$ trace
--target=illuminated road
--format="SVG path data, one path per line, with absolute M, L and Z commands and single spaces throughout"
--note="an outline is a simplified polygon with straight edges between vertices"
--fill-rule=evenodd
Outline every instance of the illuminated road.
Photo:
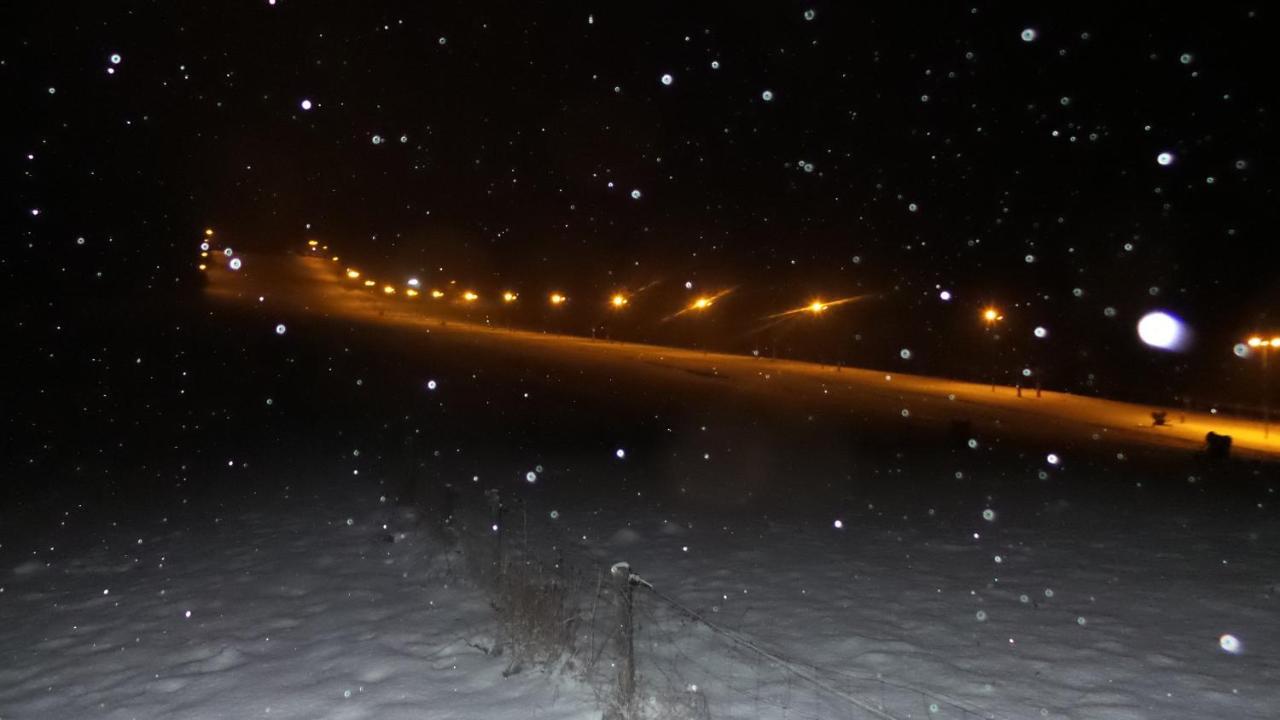
M 1233 436 L 1233 453 L 1256 457 L 1280 455 L 1280 437 L 1264 437 L 1263 423 L 1251 419 L 1166 408 L 1169 425 L 1154 428 L 1150 414 L 1155 407 L 1047 391 L 1040 397 L 1025 388 L 1020 398 L 1015 389 L 932 377 L 727 354 L 503 328 L 431 314 L 431 299 L 389 295 L 346 279 L 340 266 L 315 258 L 244 255 L 244 267 L 236 273 L 218 265 L 209 269 L 208 296 L 223 301 L 257 305 L 269 300 L 273 311 L 300 313 L 342 321 L 429 332 L 431 336 L 478 344 L 492 349 L 577 366 L 588 366 L 628 375 L 638 382 L 693 382 L 803 406 L 845 412 L 872 424 L 902 423 L 945 429 L 956 421 L 969 421 L 977 434 L 1023 437 L 1054 447 L 1053 443 L 1162 446 L 1189 449 L 1201 447 L 1209 431 Z

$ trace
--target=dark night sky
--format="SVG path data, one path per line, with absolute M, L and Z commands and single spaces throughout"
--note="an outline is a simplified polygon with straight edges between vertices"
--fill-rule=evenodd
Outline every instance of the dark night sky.
M 993 300 L 1009 315 L 1007 363 L 1042 365 L 1051 387 L 1165 399 L 1186 391 L 1230 401 L 1247 401 L 1256 368 L 1231 354 L 1243 333 L 1274 323 L 1275 277 L 1265 254 L 1276 238 L 1273 97 L 1266 88 L 1276 28 L 1269 6 L 1222 3 L 1190 12 L 1152 1 L 1101 5 L 789 3 L 327 3 L 261 2 L 25 4 L 4 9 L 0 65 L 10 109 L 1 167 L 9 186 L 0 270 L 6 324 L 37 362 L 58 333 L 77 331 L 77 307 L 118 302 L 160 306 L 194 286 L 193 247 L 200 228 L 213 224 L 229 242 L 250 250 L 283 249 L 317 236 L 367 265 L 433 270 L 485 287 L 564 288 L 579 297 L 660 281 L 654 294 L 669 306 L 683 302 L 683 282 L 737 287 L 735 311 L 750 320 L 821 297 L 873 294 L 797 344 L 818 357 L 844 352 L 853 364 L 902 368 L 898 348 L 913 348 L 912 370 L 980 378 L 966 349 L 980 334 L 977 309 Z M 1152 308 L 1179 313 L 1198 334 L 1190 352 L 1171 355 L 1140 346 L 1132 327 Z M 748 342 L 737 328 L 721 339 L 730 348 Z M 1051 330 L 1038 346 L 1030 331 L 1038 324 Z

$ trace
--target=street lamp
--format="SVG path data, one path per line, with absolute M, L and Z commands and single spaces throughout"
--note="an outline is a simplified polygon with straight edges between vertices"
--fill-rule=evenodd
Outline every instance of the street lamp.
M 512 303 L 518 298 L 517 294 L 511 291 L 505 291 L 502 296 L 503 301 L 506 303 Z
M 994 366 L 998 364 L 998 356 L 995 349 L 995 340 L 999 336 L 992 331 L 997 323 L 1003 319 L 1003 315 L 994 307 L 986 307 L 982 313 L 982 317 L 986 331 L 992 338 L 993 368 L 991 383 L 991 390 L 994 394 L 996 387 L 996 374 Z
M 691 309 L 702 310 L 710 307 L 713 302 L 713 299 L 709 297 L 704 296 L 696 299 L 691 305 Z
M 1269 341 L 1259 336 L 1253 336 L 1248 339 L 1247 343 L 1249 347 L 1259 351 L 1262 358 L 1263 392 L 1264 427 L 1264 438 L 1269 438 L 1269 354 L 1272 349 L 1280 349 L 1280 337 L 1273 337 Z
M 474 302 L 479 298 L 478 294 L 472 291 L 465 291 L 462 296 L 464 301 L 468 303 Z
M 818 300 L 816 300 L 806 307 L 808 311 L 816 315 L 820 314 L 828 309 L 828 305 Z
M 551 304 L 557 306 L 562 304 L 567 301 L 567 297 L 559 292 L 554 292 L 549 295 L 549 300 Z
M 629 302 L 627 296 L 621 293 L 616 293 L 611 297 L 610 304 L 616 309 L 620 309 L 626 306 Z

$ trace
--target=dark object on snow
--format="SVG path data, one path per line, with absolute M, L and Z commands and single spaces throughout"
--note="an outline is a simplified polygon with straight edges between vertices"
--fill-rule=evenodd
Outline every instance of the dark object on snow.
M 958 446 L 962 447 L 966 446 L 969 439 L 973 437 L 972 424 L 971 420 L 961 419 L 954 419 L 950 421 L 948 436 L 949 441 Z
M 1210 430 L 1206 436 L 1206 455 L 1211 460 L 1224 460 L 1229 457 L 1232 441 L 1232 437 L 1228 435 L 1220 435 Z
M 1153 426 L 1163 426 L 1167 425 L 1167 411 L 1152 411 L 1151 416 L 1153 420 Z

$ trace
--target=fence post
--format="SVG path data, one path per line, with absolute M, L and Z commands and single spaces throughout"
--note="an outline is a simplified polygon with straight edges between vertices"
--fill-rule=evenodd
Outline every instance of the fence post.
M 621 663 L 619 683 L 619 692 L 622 705 L 627 708 L 631 707 L 636 689 L 634 647 L 634 588 L 630 566 L 625 561 L 612 565 L 611 571 L 619 598 L 619 612 L 618 617 Z

